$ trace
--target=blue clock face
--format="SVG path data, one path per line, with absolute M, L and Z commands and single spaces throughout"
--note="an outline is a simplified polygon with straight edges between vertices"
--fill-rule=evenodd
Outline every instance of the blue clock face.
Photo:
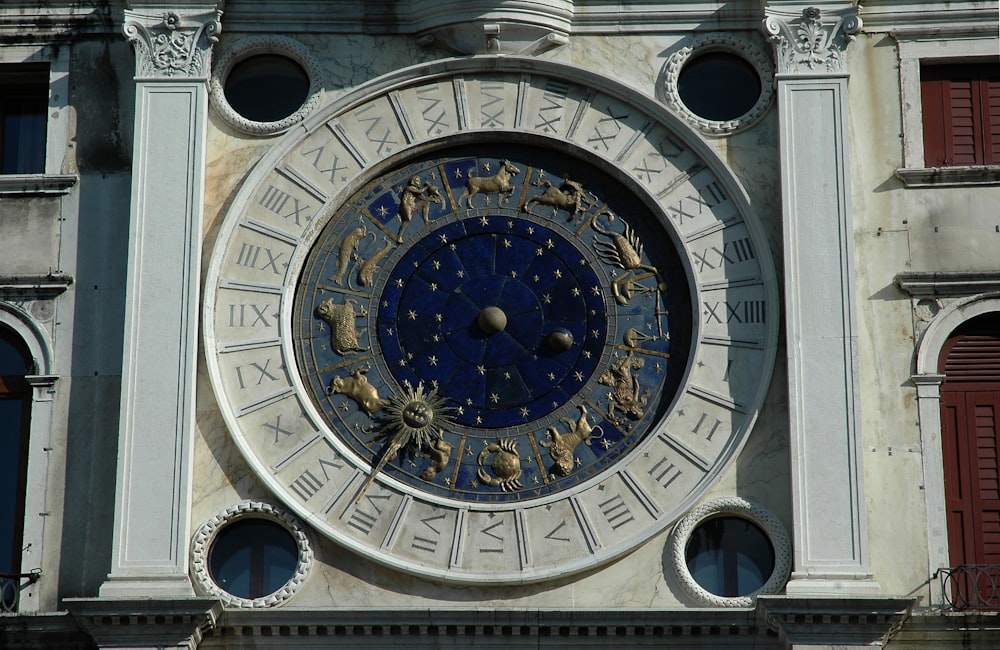
M 387 477 L 437 497 L 475 503 L 505 503 L 544 497 L 586 481 L 627 455 L 667 410 L 685 368 L 690 341 L 690 297 L 673 242 L 649 210 L 617 181 L 577 160 L 528 148 L 509 147 L 484 154 L 458 150 L 430 157 L 389 172 L 365 186 L 327 220 L 303 267 L 293 307 L 298 373 L 330 430 L 371 468 L 371 481 Z

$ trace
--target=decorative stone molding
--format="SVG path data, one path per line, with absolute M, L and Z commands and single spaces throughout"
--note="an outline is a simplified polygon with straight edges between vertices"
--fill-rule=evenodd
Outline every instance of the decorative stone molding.
M 295 39 L 279 36 L 256 36 L 240 40 L 225 49 L 217 59 L 213 66 L 210 95 L 211 104 L 225 121 L 236 129 L 252 135 L 270 135 L 282 132 L 300 122 L 319 106 L 321 99 L 323 71 L 317 59 L 305 45 Z M 232 108 L 225 95 L 225 80 L 234 66 L 247 58 L 258 54 L 274 54 L 286 56 L 295 61 L 303 68 L 310 82 L 307 98 L 300 108 L 286 118 L 272 122 L 260 122 L 245 118 Z
M 856 6 L 845 10 L 830 13 L 829 20 L 824 20 L 822 10 L 817 7 L 805 7 L 798 17 L 768 8 L 761 28 L 774 45 L 778 74 L 846 73 L 846 48 L 863 26 Z
M 144 11 L 125 10 L 124 35 L 133 44 L 136 54 L 136 78 L 207 78 L 210 71 L 211 48 L 218 40 L 218 35 L 221 31 L 221 11 L 217 10 L 182 15 L 172 10 L 157 12 L 151 9 Z
M 686 592 L 702 604 L 717 607 L 752 607 L 758 595 L 779 593 L 787 582 L 791 568 L 791 544 L 788 535 L 780 521 L 758 503 L 739 497 L 725 497 L 713 500 L 692 510 L 677 524 L 670 538 L 670 556 L 674 570 Z M 725 597 L 710 593 L 695 581 L 688 568 L 686 558 L 686 548 L 692 532 L 706 520 L 722 516 L 731 516 L 743 518 L 755 524 L 766 534 L 774 551 L 774 568 L 770 577 L 759 589 L 745 596 L 735 597 Z
M 0 176 L 0 196 L 55 196 L 68 194 L 78 183 L 79 177 L 74 174 L 12 174 Z
M 900 629 L 910 616 L 911 609 L 915 601 L 911 598 L 861 597 L 818 597 L 762 596 L 757 600 L 756 609 L 759 618 L 767 623 L 768 627 L 777 632 L 788 647 L 883 647 Z
M 773 64 L 765 52 L 751 41 L 726 33 L 708 33 L 695 36 L 682 48 L 671 54 L 664 66 L 663 99 L 671 109 L 702 132 L 709 135 L 727 135 L 750 127 L 762 117 L 770 106 L 774 96 L 774 85 Z M 683 68 L 693 58 L 712 51 L 724 51 L 740 56 L 752 65 L 758 74 L 761 85 L 761 93 L 756 103 L 747 113 L 733 120 L 718 121 L 706 119 L 691 112 L 679 96 L 678 79 Z
M 245 608 L 262 608 L 280 605 L 296 594 L 305 582 L 313 562 L 312 546 L 303 525 L 298 518 L 281 508 L 263 502 L 245 501 L 224 509 L 207 520 L 194 534 L 191 549 L 191 569 L 196 587 L 205 595 L 217 598 L 229 606 Z M 277 592 L 255 599 L 241 598 L 225 591 L 215 583 L 209 572 L 209 553 L 217 535 L 226 526 L 244 518 L 253 518 L 271 521 L 287 529 L 295 539 L 298 549 L 298 561 L 292 578 Z
M 172 599 L 141 598 L 137 599 L 66 599 L 65 605 L 81 628 L 86 631 L 100 648 L 179 648 L 194 650 L 199 646 L 205 634 L 215 626 L 222 612 L 221 604 L 214 600 L 190 598 Z

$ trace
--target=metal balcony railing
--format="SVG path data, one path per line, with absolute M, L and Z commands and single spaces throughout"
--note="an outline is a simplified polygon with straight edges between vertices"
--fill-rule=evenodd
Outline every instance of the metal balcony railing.
M 1000 610 L 1000 564 L 968 564 L 939 569 L 936 573 L 941 581 L 941 590 L 946 608 L 957 611 L 980 610 L 978 611 Z
M 41 571 L 37 569 L 29 573 L 15 574 L 0 573 L 0 613 L 17 613 L 19 604 L 21 592 L 27 587 L 40 579 L 41 575 Z

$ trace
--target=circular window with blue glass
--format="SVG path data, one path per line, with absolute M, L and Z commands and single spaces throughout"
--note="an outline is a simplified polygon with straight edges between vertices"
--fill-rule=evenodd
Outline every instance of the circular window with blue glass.
M 192 549 L 192 572 L 202 592 L 219 598 L 230 605 L 241 607 L 267 607 L 282 603 L 293 596 L 304 581 L 312 562 L 311 546 L 297 518 L 281 509 L 266 503 L 248 501 L 227 508 L 204 523 L 195 534 Z

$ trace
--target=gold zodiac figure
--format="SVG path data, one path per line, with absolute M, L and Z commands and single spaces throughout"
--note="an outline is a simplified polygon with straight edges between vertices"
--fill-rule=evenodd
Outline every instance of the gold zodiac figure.
M 356 302 L 351 299 L 345 299 L 344 303 L 337 304 L 332 298 L 327 298 L 317 308 L 317 315 L 331 326 L 331 344 L 335 352 L 343 357 L 350 353 L 368 350 L 360 346 L 359 340 L 365 331 L 355 328 L 354 323 L 357 318 L 362 318 L 367 315 L 363 309 L 360 313 L 355 311 Z
M 622 411 L 630 420 L 637 420 L 641 418 L 650 394 L 649 390 L 642 392 L 639 384 L 638 377 L 634 372 L 642 368 L 645 360 L 636 357 L 630 351 L 627 356 L 614 363 L 599 379 L 600 384 L 612 387 L 612 392 L 609 396 L 608 417 L 613 420 L 620 421 L 615 415 L 616 409 Z
M 370 384 L 364 374 L 366 370 L 358 368 L 351 372 L 349 376 L 334 376 L 328 389 L 328 394 L 344 394 L 358 403 L 367 414 L 371 415 L 388 405 L 387 401 L 379 398 L 378 390 L 374 385 Z
M 600 227 L 596 218 L 591 228 L 608 239 L 602 240 L 595 236 L 593 240 L 595 252 L 607 263 L 626 271 L 626 274 L 612 282 L 612 292 L 618 304 L 625 305 L 632 296 L 633 286 L 636 281 L 634 273 L 640 270 L 648 271 L 656 277 L 661 289 L 665 288 L 657 268 L 642 262 L 642 243 L 629 224 L 623 221 L 623 235 Z M 609 210 L 598 216 L 607 215 L 609 224 L 615 220 L 615 215 Z
M 579 407 L 581 412 L 579 418 L 575 421 L 570 418 L 562 418 L 561 421 L 569 425 L 570 432 L 564 435 L 559 433 L 555 426 L 550 427 L 546 432 L 552 441 L 540 441 L 540 445 L 549 449 L 550 456 L 555 463 L 554 472 L 563 476 L 568 476 L 574 466 L 574 450 L 582 442 L 589 446 L 592 440 L 603 437 L 603 433 L 599 427 L 595 429 L 588 420 L 586 407 L 582 403 Z
M 485 484 L 492 487 L 499 487 L 505 492 L 514 490 L 523 487 L 519 479 L 522 474 L 519 455 L 516 446 L 516 439 L 511 438 L 502 440 L 497 443 L 489 443 L 478 456 L 478 464 L 483 466 L 492 453 L 493 459 L 490 467 L 496 476 L 490 476 L 482 467 L 478 471 L 479 479 Z
M 583 212 L 587 207 L 592 206 L 595 202 L 588 198 L 581 183 L 564 176 L 561 184 L 557 187 L 543 177 L 531 183 L 535 186 L 545 186 L 545 190 L 540 194 L 528 199 L 521 207 L 522 212 L 531 213 L 531 208 L 537 204 L 554 207 L 553 213 L 560 209 L 566 210 L 569 214 L 568 220 L 572 221 L 576 216 L 578 212 Z
M 500 162 L 500 168 L 493 176 L 485 177 L 469 177 L 465 185 L 465 189 L 458 199 L 459 207 L 465 202 L 469 208 L 473 207 L 471 200 L 473 196 L 480 193 L 487 194 L 504 194 L 508 202 L 515 188 L 509 183 L 513 177 L 520 173 L 520 170 L 507 160 L 503 158 Z
M 402 243 L 404 232 L 412 219 L 414 213 L 420 211 L 425 223 L 430 223 L 429 211 L 432 204 L 445 205 L 445 199 L 437 187 L 429 183 L 422 183 L 420 176 L 413 176 L 402 190 L 399 206 L 398 214 L 401 224 L 397 240 Z
M 429 454 L 431 462 L 421 475 L 421 478 L 428 481 L 432 480 L 438 473 L 446 468 L 448 464 L 453 446 L 442 438 L 438 438 L 431 443 L 431 448 Z

